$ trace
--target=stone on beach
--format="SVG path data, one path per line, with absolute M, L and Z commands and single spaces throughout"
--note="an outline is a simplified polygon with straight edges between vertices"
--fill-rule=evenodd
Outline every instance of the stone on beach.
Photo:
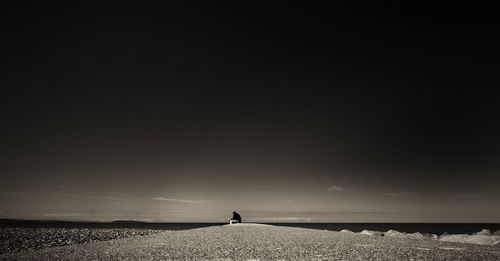
M 276 260 L 280 259 L 289 260 L 366 260 L 370 259 L 379 260 L 408 260 L 412 259 L 421 260 L 500 260 L 500 249 L 495 246 L 484 246 L 445 242 L 435 240 L 361 235 L 357 233 L 345 233 L 330 231 L 244 223 L 233 225 L 216 226 L 180 231 L 167 231 L 154 235 L 121 239 L 60 247 L 49 248 L 27 253 L 20 253 L 0 256 L 3 260 L 157 260 L 170 260 L 175 259 L 206 260 L 220 259 L 231 260 Z

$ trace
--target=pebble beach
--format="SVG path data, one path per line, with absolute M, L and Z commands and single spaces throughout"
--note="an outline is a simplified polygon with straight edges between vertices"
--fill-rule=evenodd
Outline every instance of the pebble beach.
M 0 260 L 184 260 L 500 260 L 500 247 L 438 241 L 429 239 L 421 239 L 386 237 L 340 232 L 256 224 L 242 224 L 217 226 L 177 231 L 164 231 L 147 235 L 122 238 L 103 241 L 80 243 L 0 255 Z
M 124 228 L 116 229 L 100 229 L 78 228 L 30 228 L 8 227 L 6 228 L 0 228 L 0 255 L 12 253 L 33 251 L 46 248 L 76 244 L 82 244 L 99 241 L 103 241 L 140 236 L 155 234 L 163 232 L 163 230 L 145 229 L 128 229 Z

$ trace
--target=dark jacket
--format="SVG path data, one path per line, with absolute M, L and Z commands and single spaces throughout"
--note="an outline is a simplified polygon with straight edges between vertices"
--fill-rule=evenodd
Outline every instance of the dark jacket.
M 232 219 L 235 220 L 236 220 L 240 223 L 242 222 L 241 217 L 238 213 L 234 212 L 233 211 L 233 215 Z

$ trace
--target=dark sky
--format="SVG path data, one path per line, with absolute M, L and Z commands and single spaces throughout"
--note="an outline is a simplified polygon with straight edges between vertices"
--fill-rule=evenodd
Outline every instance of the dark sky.
M 500 120 L 499 95 L 500 51 L 499 6 L 457 3 L 445 5 L 370 3 L 263 1 L 234 1 L 211 3 L 200 1 L 117 2 L 113 4 L 41 1 L 29 3 L 1 4 L 2 43 L 1 59 L 0 217 L 19 218 L 91 220 L 134 219 L 161 221 L 224 221 L 232 209 L 238 209 L 248 221 L 366 222 L 500 222 L 500 174 Z

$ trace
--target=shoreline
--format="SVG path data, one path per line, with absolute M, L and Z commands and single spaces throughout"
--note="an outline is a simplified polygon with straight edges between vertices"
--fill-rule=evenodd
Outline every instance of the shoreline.
M 364 230 L 374 230 L 379 231 L 396 230 L 402 232 L 411 233 L 420 232 L 440 235 L 445 234 L 470 234 L 475 233 L 484 229 L 488 229 L 493 232 L 500 231 L 500 223 L 431 223 L 433 222 L 419 223 L 415 222 L 411 223 L 365 222 L 348 223 L 340 222 L 258 222 L 256 223 L 268 224 L 276 226 L 295 227 L 334 231 L 340 231 L 346 229 L 355 232 L 360 232 Z M 167 230 L 181 230 L 205 227 L 210 226 L 224 225 L 228 222 L 148 222 L 129 220 L 119 220 L 108 222 L 82 221 L 44 220 L 29 220 L 7 219 L 0 219 L 0 228 L 69 228 L 108 229 L 144 229 Z
M 4 255 L 0 256 L 1 260 L 15 259 L 22 260 L 64 259 L 73 260 L 106 258 L 113 259 L 143 259 L 147 260 L 168 259 L 227 259 L 231 260 L 252 259 L 281 259 L 290 260 L 313 259 L 345 259 L 349 260 L 358 259 L 378 258 L 386 260 L 417 259 L 433 260 L 450 259 L 475 260 L 500 260 L 500 247 L 437 241 L 424 238 L 404 238 L 384 236 L 373 236 L 356 233 L 349 233 L 258 224 L 243 223 L 235 225 L 215 226 L 188 230 L 164 231 L 158 234 L 88 243 L 42 249 L 37 251 Z

